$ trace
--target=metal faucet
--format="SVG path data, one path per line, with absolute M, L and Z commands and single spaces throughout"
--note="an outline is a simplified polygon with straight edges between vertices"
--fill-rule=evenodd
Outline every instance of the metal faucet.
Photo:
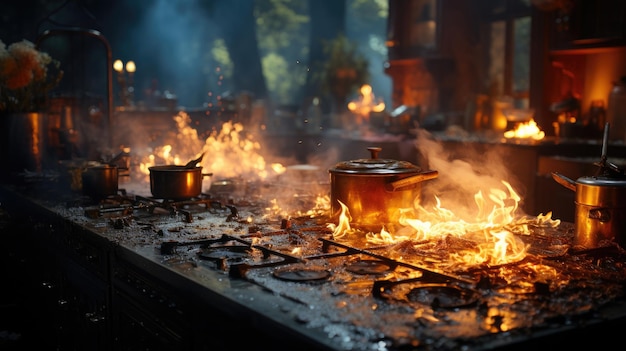
M 113 67 L 112 58 L 112 52 L 111 47 L 107 39 L 97 30 L 80 28 L 65 28 L 63 29 L 55 29 L 47 30 L 38 37 L 35 43 L 36 47 L 40 46 L 42 42 L 51 37 L 65 35 L 80 34 L 98 39 L 104 46 L 106 51 L 107 75 L 107 107 L 106 118 L 108 143 L 109 147 L 113 147 L 112 130 L 113 93 L 113 86 L 112 71 Z

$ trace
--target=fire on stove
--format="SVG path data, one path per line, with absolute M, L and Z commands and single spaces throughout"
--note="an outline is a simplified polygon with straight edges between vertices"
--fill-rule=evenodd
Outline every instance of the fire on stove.
M 247 186 L 242 198 L 220 201 L 210 192 L 197 199 L 170 201 L 130 195 L 111 198 L 107 202 L 121 201 L 119 207 L 106 203 L 87 208 L 83 214 L 90 219 L 107 220 L 125 242 L 136 241 L 135 245 L 156 247 L 164 264 L 184 273 L 207 269 L 225 273 L 232 279 L 241 279 L 258 285 L 275 295 L 297 302 L 303 309 L 296 313 L 296 322 L 312 329 L 322 329 L 339 349 L 366 350 L 396 350 L 425 348 L 439 350 L 491 348 L 510 343 L 516 336 L 527 338 L 531 330 L 554 330 L 596 318 L 594 311 L 623 297 L 626 255 L 619 246 L 608 243 L 595 250 L 580 250 L 572 244 L 573 226 L 545 215 L 531 216 L 517 214 L 518 195 L 507 182 L 502 182 L 503 190 L 494 189 L 486 198 L 480 192 L 475 196 L 478 212 L 473 223 L 462 219 L 438 200 L 428 209 L 425 201 L 412 209 L 403 209 L 400 222 L 377 233 L 351 226 L 349 209 L 345 205 L 337 223 L 331 223 L 327 207 L 301 216 L 282 217 L 276 215 L 276 203 L 259 194 L 267 191 L 268 185 Z M 143 235 L 127 239 L 139 226 Z M 321 200 L 317 199 L 308 205 L 314 207 Z
M 420 196 L 406 206 L 396 208 L 379 231 L 353 224 L 348 204 L 340 203 L 341 211 L 337 216 L 331 213 L 328 181 L 324 167 L 312 167 L 316 175 L 286 178 L 277 165 L 269 167 L 282 177 L 273 177 L 260 158 L 251 157 L 263 166 L 255 177 L 226 177 L 214 180 L 199 196 L 186 199 L 156 199 L 145 194 L 147 176 L 122 184 L 119 194 L 95 201 L 82 197 L 54 207 L 59 215 L 87 228 L 192 280 L 215 276 L 259 286 L 281 306 L 283 301 L 294 303 L 298 308 L 279 307 L 281 318 L 287 318 L 335 350 L 480 350 L 506 347 L 546 334 L 563 332 L 602 321 L 610 315 L 624 316 L 622 304 L 626 279 L 626 254 L 618 244 L 608 241 L 592 249 L 578 247 L 573 243 L 574 227 L 547 214 L 526 215 L 517 206 L 523 199 L 511 183 L 486 172 L 473 172 L 470 165 L 437 157 L 438 147 L 423 137 L 416 146 L 429 151 L 428 160 L 441 177 L 423 186 Z M 217 146 L 207 141 L 213 152 L 201 148 L 210 162 L 223 162 Z M 461 172 L 463 181 L 449 182 L 460 177 L 454 172 Z M 254 306 L 254 299 L 241 303 Z
M 589 251 L 573 251 L 570 245 L 572 228 L 566 225 L 546 225 L 541 220 L 529 221 L 517 225 L 519 232 L 515 234 L 526 253 L 504 263 L 476 262 L 473 258 L 464 265 L 460 263 L 462 256 L 476 255 L 482 248 L 471 239 L 446 235 L 426 240 L 405 239 L 394 243 L 368 241 L 363 235 L 353 239 L 336 234 L 321 218 L 302 217 L 289 219 L 289 225 L 268 222 L 245 225 L 238 232 L 211 235 L 207 238 L 184 242 L 165 240 L 160 244 L 160 251 L 171 266 L 186 270 L 192 267 L 223 271 L 233 278 L 246 280 L 258 284 L 274 294 L 300 303 L 303 308 L 297 315 L 297 322 L 312 328 L 321 328 L 344 349 L 390 349 L 420 348 L 446 349 L 494 347 L 516 336 L 528 336 L 529 330 L 556 328 L 560 325 L 577 324 L 593 316 L 594 310 L 623 295 L 625 253 L 616 245 Z

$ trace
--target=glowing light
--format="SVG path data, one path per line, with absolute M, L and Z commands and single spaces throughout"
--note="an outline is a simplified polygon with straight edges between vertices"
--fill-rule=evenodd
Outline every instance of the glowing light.
M 115 60 L 113 66 L 114 70 L 119 73 L 123 71 L 123 69 L 124 65 L 122 61 L 118 59 L 119 60 Z
M 513 130 L 508 131 L 504 132 L 504 137 L 508 139 L 517 138 L 521 139 L 525 139 L 542 140 L 545 136 L 545 132 L 541 131 L 534 119 L 529 120 L 531 121 L 521 123 Z
M 279 163 L 274 163 L 269 167 L 277 174 L 283 174 L 287 169 L 285 166 Z
M 128 61 L 126 64 L 126 71 L 130 73 L 134 73 L 136 70 L 136 66 L 134 62 L 135 61 Z
M 349 102 L 347 106 L 350 111 L 356 114 L 357 118 L 357 124 L 360 124 L 368 120 L 371 112 L 380 112 L 384 111 L 385 107 L 384 102 L 380 101 L 376 101 L 375 97 L 372 91 L 372 87 L 368 84 L 364 84 L 360 89 L 360 96 L 358 100 Z

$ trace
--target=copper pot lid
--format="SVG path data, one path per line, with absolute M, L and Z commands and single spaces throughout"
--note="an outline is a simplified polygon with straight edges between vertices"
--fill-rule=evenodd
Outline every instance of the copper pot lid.
M 409 162 L 390 159 L 379 159 L 378 155 L 382 148 L 378 147 L 367 147 L 371 154 L 371 158 L 367 159 L 359 159 L 341 162 L 335 165 L 335 167 L 330 170 L 330 172 L 351 174 L 374 175 L 407 174 L 412 174 L 420 172 L 421 168 Z

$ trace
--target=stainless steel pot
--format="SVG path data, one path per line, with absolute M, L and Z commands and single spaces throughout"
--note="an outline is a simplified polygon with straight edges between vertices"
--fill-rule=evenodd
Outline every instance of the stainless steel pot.
M 379 159 L 378 154 L 382 149 L 378 147 L 370 147 L 371 158 L 343 162 L 339 163 L 329 170 L 331 181 L 331 205 L 332 217 L 337 218 L 341 213 L 342 208 L 340 202 L 347 206 L 352 218 L 351 222 L 354 226 L 374 230 L 379 230 L 386 224 L 398 219 L 398 210 L 402 208 L 413 208 L 415 201 L 419 201 L 421 193 L 421 185 L 423 181 L 438 177 L 438 171 L 424 171 L 417 166 L 405 161 L 399 161 L 388 159 Z
M 199 196 L 202 191 L 202 182 L 203 178 L 212 176 L 212 173 L 202 173 L 202 167 L 188 167 L 180 165 L 165 165 L 163 166 L 155 166 L 149 167 L 150 177 L 150 184 L 151 194 L 156 198 L 178 200 L 187 199 Z
M 579 178 L 575 181 L 557 173 L 553 173 L 553 178 L 559 183 L 569 189 L 575 191 L 575 230 L 574 245 L 586 248 L 596 248 L 605 240 L 614 241 L 622 247 L 626 247 L 626 210 L 626 179 L 602 176 L 598 177 L 588 176 Z
M 576 192 L 575 201 L 575 232 L 574 245 L 585 248 L 595 248 L 601 246 L 601 242 L 606 240 L 613 241 L 626 248 L 626 207 L 626 175 L 623 170 L 607 160 L 607 153 L 610 123 L 605 123 L 601 160 L 594 165 L 599 166 L 598 176 L 586 176 L 579 178 L 575 181 L 556 172 L 552 173 L 553 179 L 558 183 Z
M 102 199 L 111 196 L 116 195 L 118 190 L 118 167 L 110 165 L 98 165 L 88 167 L 83 170 L 81 175 L 82 181 L 82 190 L 84 194 L 94 199 Z

